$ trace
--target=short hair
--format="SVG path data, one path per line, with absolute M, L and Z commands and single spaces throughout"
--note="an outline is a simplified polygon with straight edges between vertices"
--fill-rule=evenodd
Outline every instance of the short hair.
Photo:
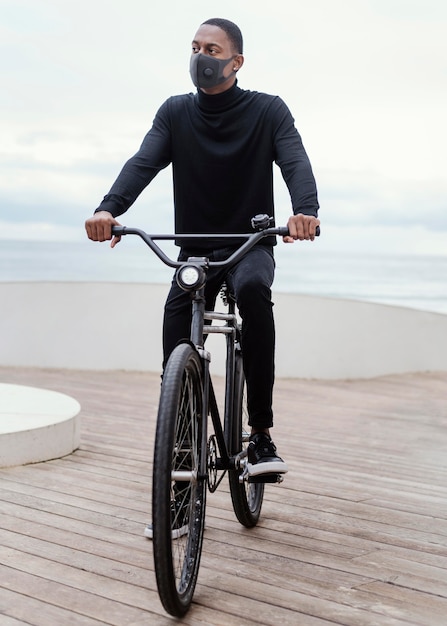
M 223 30 L 228 37 L 234 49 L 239 54 L 243 54 L 243 39 L 241 31 L 237 25 L 229 20 L 222 18 L 211 18 L 202 23 L 204 24 L 216 26 Z

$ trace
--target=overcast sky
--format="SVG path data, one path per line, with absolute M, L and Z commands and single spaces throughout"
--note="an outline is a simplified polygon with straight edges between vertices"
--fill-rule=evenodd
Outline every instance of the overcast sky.
M 171 95 L 194 90 L 189 74 L 190 43 L 200 23 L 211 17 L 225 17 L 236 22 L 244 33 L 245 63 L 238 76 L 240 87 L 277 94 L 289 105 L 311 160 L 319 189 L 323 235 L 318 243 L 325 250 L 352 249 L 374 253 L 407 252 L 447 254 L 447 43 L 447 2 L 443 0 L 279 0 L 262 3 L 252 0 L 232 4 L 177 0 L 162 3 L 143 0 L 0 0 L 1 133 L 0 154 L 0 238 L 75 239 L 83 237 L 83 223 L 108 191 L 125 160 L 137 150 L 160 104 Z M 171 171 L 167 168 L 147 189 L 120 222 L 154 231 L 172 230 Z M 290 200 L 280 175 L 276 185 L 277 222 L 285 222 L 290 212 Z

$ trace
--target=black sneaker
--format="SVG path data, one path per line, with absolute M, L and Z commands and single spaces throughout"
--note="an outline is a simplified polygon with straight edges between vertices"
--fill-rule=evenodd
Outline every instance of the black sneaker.
M 248 448 L 248 459 L 247 468 L 249 477 L 264 474 L 283 474 L 287 472 L 288 468 L 286 464 L 276 453 L 276 447 L 268 434 L 264 433 L 257 433 L 250 436 Z
M 173 527 L 171 530 L 171 535 L 172 539 L 177 539 L 187 534 L 189 530 L 189 526 L 187 522 L 187 517 L 184 510 L 177 510 L 177 514 L 175 511 L 176 507 L 174 501 L 171 505 L 171 513 L 174 517 Z M 149 539 L 153 538 L 153 524 L 147 524 L 144 530 L 144 536 Z

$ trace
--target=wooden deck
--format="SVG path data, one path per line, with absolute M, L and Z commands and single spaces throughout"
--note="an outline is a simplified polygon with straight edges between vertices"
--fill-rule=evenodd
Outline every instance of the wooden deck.
M 323 625 L 381 626 L 409 624 L 431 626 L 447 624 L 447 373 L 390 376 L 364 381 L 319 381 L 277 380 L 275 442 L 291 468 L 282 486 L 267 486 L 261 523 L 254 530 L 243 529 L 234 518 L 226 480 L 217 493 L 209 495 L 204 549 L 195 602 L 183 623 L 196 626 Z M 33 385 L 64 392 L 76 398 L 82 405 L 82 442 L 80 450 L 60 460 L 0 470 L 0 626 L 33 625 L 37 626 L 162 625 L 176 622 L 164 614 L 156 591 L 150 542 L 141 534 L 150 509 L 152 443 L 160 377 L 153 374 L 0 368 L 1 382 Z

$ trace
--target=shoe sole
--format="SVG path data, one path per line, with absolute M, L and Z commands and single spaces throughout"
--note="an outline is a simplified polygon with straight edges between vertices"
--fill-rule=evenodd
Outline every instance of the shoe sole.
M 269 484 L 279 483 L 283 482 L 285 474 L 281 474 L 275 473 L 277 474 L 260 474 L 256 476 L 248 476 L 248 484 L 264 484 L 271 483 Z
M 171 534 L 172 539 L 177 539 L 188 534 L 189 526 L 185 525 L 177 529 L 172 529 Z M 149 539 L 153 539 L 153 531 L 152 527 L 148 526 L 146 526 L 144 530 L 144 536 Z
M 248 476 L 256 476 L 264 474 L 283 474 L 288 472 L 288 467 L 284 462 L 276 461 L 272 462 L 263 462 L 255 464 L 247 463 L 247 468 Z

